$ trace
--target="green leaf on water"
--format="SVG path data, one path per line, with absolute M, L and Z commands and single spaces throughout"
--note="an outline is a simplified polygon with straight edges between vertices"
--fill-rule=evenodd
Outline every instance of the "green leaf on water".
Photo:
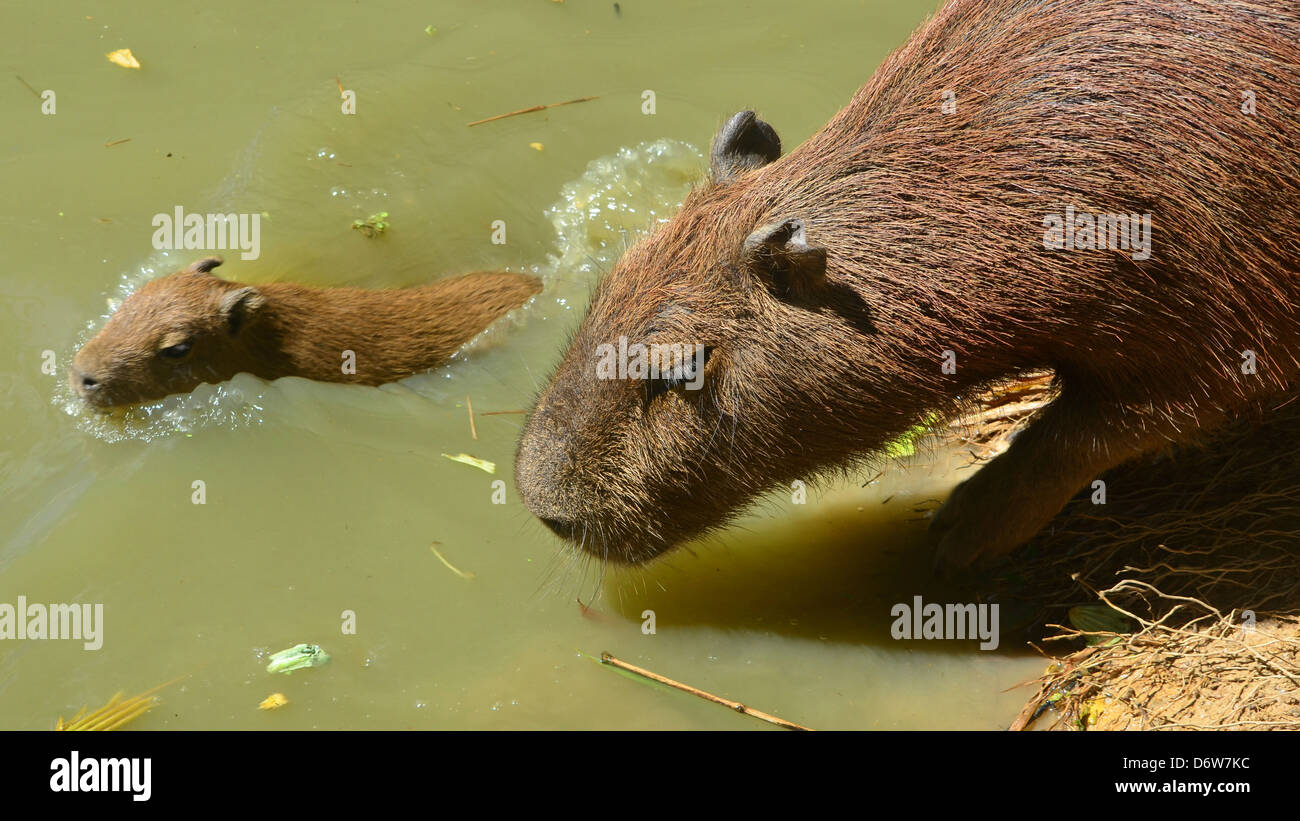
M 495 463 L 485 460 L 480 459 L 464 453 L 453 455 L 442 452 L 442 455 L 452 461 L 466 464 L 484 471 L 490 474 L 494 474 L 496 469 Z
M 601 667 L 612 671 L 626 678 L 665 692 L 679 692 L 664 684 L 641 676 L 616 666 L 604 663 L 600 658 L 589 655 L 579 650 L 579 654 Z
M 266 669 L 272 673 L 291 673 L 296 670 L 305 669 L 324 665 L 330 660 L 330 656 L 318 645 L 301 643 L 290 648 L 283 650 L 272 655 Z
M 367 238 L 372 238 L 386 230 L 389 224 L 387 221 L 388 216 L 388 212 L 378 212 L 363 220 L 361 219 L 353 220 L 352 229 L 361 231 Z

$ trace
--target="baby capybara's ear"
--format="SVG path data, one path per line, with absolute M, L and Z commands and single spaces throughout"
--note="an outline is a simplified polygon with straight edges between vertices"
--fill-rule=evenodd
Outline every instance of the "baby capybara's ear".
M 762 279 L 777 297 L 807 297 L 825 280 L 827 248 L 808 244 L 804 221 L 800 219 L 789 219 L 761 226 L 748 236 L 742 246 L 742 261 L 746 269 Z
M 266 298 L 254 287 L 246 286 L 229 291 L 222 296 L 219 306 L 220 311 L 230 335 L 234 336 L 253 319 L 266 302 Z
M 181 273 L 186 273 L 207 274 L 223 263 L 223 259 L 218 256 L 212 256 L 200 260 L 193 263 L 181 271 Z
M 753 111 L 746 110 L 733 115 L 714 138 L 710 153 L 710 165 L 713 178 L 716 183 L 722 183 L 746 171 L 763 166 L 776 160 L 781 155 L 781 143 L 778 135 L 770 125 L 758 119 Z

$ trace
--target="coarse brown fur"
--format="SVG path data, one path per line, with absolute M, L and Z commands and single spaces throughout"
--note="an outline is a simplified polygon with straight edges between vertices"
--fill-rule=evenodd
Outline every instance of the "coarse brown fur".
M 482 272 L 444 279 L 429 285 L 403 289 L 317 288 L 287 283 L 252 286 L 220 279 L 209 272 L 222 261 L 209 257 L 180 272 L 149 282 L 125 300 L 97 335 L 78 352 L 68 377 L 72 386 L 90 406 L 105 407 L 135 403 L 191 390 L 203 382 L 218 383 L 244 371 L 268 379 L 297 376 L 323 381 L 377 385 L 399 380 L 442 364 L 467 341 L 542 289 L 537 277 L 503 272 Z M 354 355 L 356 372 L 344 372 L 346 350 Z
M 1032 536 L 1073 494 L 1113 464 L 1187 438 L 1235 413 L 1273 401 L 1295 387 L 1300 349 L 1300 11 L 1293 0 L 953 0 L 881 65 L 868 84 L 819 132 L 784 158 L 768 126 L 738 115 L 714 141 L 714 178 L 690 195 L 675 218 L 629 250 L 605 279 L 523 432 L 516 468 L 522 499 L 549 527 L 598 557 L 637 564 L 725 522 L 763 491 L 859 463 L 932 411 L 952 412 L 978 385 L 1039 366 L 1055 369 L 1063 392 L 1007 450 L 958 488 L 932 524 L 945 567 L 1003 555 Z M 694 392 L 596 377 L 597 347 L 622 336 L 633 342 L 700 343 L 711 348 L 702 389 Z M 1043 220 L 1069 206 L 1086 213 L 1151 214 L 1154 235 L 1149 260 L 1118 250 L 1047 250 Z M 1257 373 L 1243 373 L 1246 350 L 1257 356 Z M 941 368 L 946 350 L 955 354 L 955 373 Z

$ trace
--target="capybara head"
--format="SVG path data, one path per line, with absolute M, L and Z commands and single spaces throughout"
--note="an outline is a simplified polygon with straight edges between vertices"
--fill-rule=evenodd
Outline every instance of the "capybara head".
M 751 112 L 740 112 L 724 125 L 711 146 L 711 179 L 690 194 L 676 217 L 629 250 L 598 286 L 587 314 L 525 427 L 515 463 L 518 483 L 525 505 L 552 530 L 597 557 L 621 563 L 641 563 L 721 523 L 764 490 L 829 467 L 845 466 L 849 456 L 908 428 L 917 409 L 902 403 L 863 404 L 852 397 L 881 395 L 893 369 L 891 345 L 877 336 L 872 309 L 849 287 L 836 284 L 827 269 L 843 263 L 818 245 L 819 226 L 807 221 L 797 190 L 781 182 L 780 138 Z M 880 431 L 880 441 L 862 441 L 863 429 Z M 815 169 L 799 167 L 787 177 L 816 175 Z
M 161 398 L 170 394 L 188 392 L 204 382 L 221 382 L 252 368 L 246 337 L 266 299 L 255 288 L 221 280 L 209 272 L 221 264 L 221 258 L 211 257 L 199 261 L 181 271 L 149 282 L 124 301 L 96 336 L 76 354 L 69 375 L 70 385 L 91 406 L 104 408 Z

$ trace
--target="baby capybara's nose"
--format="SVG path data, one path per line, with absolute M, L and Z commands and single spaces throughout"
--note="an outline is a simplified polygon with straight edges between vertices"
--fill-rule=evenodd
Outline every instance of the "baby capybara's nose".
M 75 366 L 70 369 L 69 380 L 71 387 L 78 393 L 83 396 L 89 396 L 99 389 L 101 383 L 93 374 L 83 371 Z

